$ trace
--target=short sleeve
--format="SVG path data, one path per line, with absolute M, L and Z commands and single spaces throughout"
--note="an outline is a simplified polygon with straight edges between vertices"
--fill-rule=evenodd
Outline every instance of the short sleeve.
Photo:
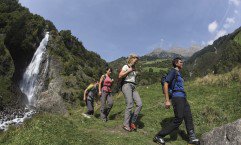
M 94 86 L 95 85 L 91 84 L 87 87 L 87 91 L 91 90 Z
M 123 71 L 127 71 L 129 67 L 126 65 L 125 64 L 122 68 Z
M 173 69 L 171 70 L 170 71 L 167 76 L 165 82 L 169 83 L 167 84 L 172 83 L 170 82 L 174 79 L 176 71 L 175 73 L 175 71 L 177 70 Z

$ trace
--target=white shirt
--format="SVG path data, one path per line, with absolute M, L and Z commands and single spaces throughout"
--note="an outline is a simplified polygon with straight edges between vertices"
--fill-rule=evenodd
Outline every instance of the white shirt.
M 137 72 L 133 71 L 129 73 L 126 77 L 124 81 L 128 82 L 132 82 L 135 83 L 136 73 Z M 128 65 L 124 65 L 122 68 L 122 69 L 125 73 L 129 68 L 129 66 Z

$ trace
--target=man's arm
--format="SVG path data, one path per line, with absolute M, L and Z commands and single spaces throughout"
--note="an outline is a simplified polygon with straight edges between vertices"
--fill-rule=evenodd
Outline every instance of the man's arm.
M 171 104 L 169 93 L 168 88 L 169 90 L 168 85 L 171 84 L 172 84 L 172 82 L 175 77 L 175 73 L 176 73 L 174 69 L 172 69 L 168 74 L 166 78 L 166 82 L 164 84 L 164 88 L 165 102 L 165 108 L 168 109 L 170 108 Z
M 165 108 L 168 109 L 170 108 L 171 104 L 168 91 L 168 84 L 166 81 L 164 84 L 164 88 L 165 102 Z

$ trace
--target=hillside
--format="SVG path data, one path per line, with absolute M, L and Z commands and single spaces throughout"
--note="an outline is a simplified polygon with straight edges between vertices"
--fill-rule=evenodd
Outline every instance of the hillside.
M 148 86 L 142 86 L 138 87 L 138 90 L 142 99 L 143 105 L 138 124 L 139 126 L 137 132 L 128 133 L 121 128 L 122 124 L 125 105 L 124 97 L 120 94 L 114 96 L 114 104 L 113 109 L 110 114 L 110 120 L 107 122 L 102 122 L 99 118 L 99 101 L 97 106 L 95 106 L 95 115 L 90 119 L 85 118 L 80 114 L 87 110 L 83 107 L 74 108 L 71 112 L 69 116 L 65 117 L 51 114 L 39 114 L 19 127 L 13 127 L 6 132 L 0 134 L 0 144 L 18 145 L 31 144 L 90 144 L 94 145 L 101 144 L 111 145 L 136 144 L 140 145 L 153 144 L 152 139 L 154 135 L 172 119 L 173 115 L 172 109 L 166 110 L 163 105 L 164 98 L 161 92 L 160 84 L 159 83 Z M 236 69 L 229 73 L 221 75 L 212 75 L 189 82 L 186 82 L 186 87 L 188 95 L 188 100 L 191 106 L 196 132 L 199 138 L 204 133 L 213 129 L 214 128 L 241 118 L 241 111 L 239 107 L 241 105 L 240 94 L 241 69 Z M 179 130 L 170 135 L 165 138 L 168 142 L 167 145 L 175 145 L 186 144 L 186 136 L 184 124 L 182 125 Z
M 1 0 L 0 3 L 0 65 L 0 94 L 1 98 L 0 109 L 7 106 L 12 107 L 20 103 L 20 102 L 15 100 L 21 100 L 19 96 L 23 96 L 18 88 L 19 82 L 21 82 L 24 71 L 32 59 L 34 53 L 39 45 L 41 40 L 44 38 L 45 32 L 49 31 L 51 36 L 47 47 L 48 59 L 56 63 L 53 65 L 58 66 L 61 79 L 63 80 L 61 92 L 61 96 L 68 102 L 72 104 L 77 104 L 79 99 L 81 99 L 84 88 L 91 82 L 97 80 L 104 71 L 106 63 L 98 54 L 88 51 L 77 38 L 73 36 L 69 30 L 63 30 L 59 32 L 51 21 L 45 19 L 38 15 L 30 13 L 28 9 L 21 6 L 17 0 Z M 48 78 L 47 82 L 51 82 L 52 78 Z
M 190 76 L 194 77 L 194 78 L 198 76 L 204 76 L 210 73 L 218 74 L 228 72 L 238 65 L 240 65 L 241 59 L 241 28 L 239 28 L 232 33 L 219 38 L 211 45 L 208 46 L 197 52 L 186 62 L 187 70 L 190 74 Z

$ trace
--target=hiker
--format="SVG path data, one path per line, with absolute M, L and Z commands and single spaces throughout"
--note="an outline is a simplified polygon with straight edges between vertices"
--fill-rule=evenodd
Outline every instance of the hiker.
M 84 94 L 83 100 L 86 102 L 87 110 L 86 114 L 85 112 L 84 114 L 87 115 L 93 115 L 94 113 L 94 99 L 96 95 L 97 97 L 98 91 L 98 86 L 99 82 L 97 81 L 94 83 L 92 83 L 85 89 Z
M 108 121 L 108 116 L 110 112 L 113 105 L 112 92 L 111 87 L 113 83 L 114 80 L 111 78 L 112 68 L 108 67 L 106 70 L 106 74 L 101 76 L 99 84 L 99 94 L 101 102 L 100 116 L 103 121 L 106 122 Z M 107 109 L 106 106 L 106 100 L 107 102 Z
M 169 134 L 176 129 L 181 125 L 183 120 L 184 120 L 186 128 L 189 138 L 189 143 L 192 144 L 197 144 L 200 142 L 199 141 L 196 137 L 194 130 L 194 126 L 190 107 L 188 101 L 187 103 L 186 94 L 184 90 L 184 81 L 180 72 L 183 66 L 183 62 L 181 58 L 177 57 L 178 58 L 173 59 L 172 64 L 174 68 L 171 69 L 166 77 L 164 85 L 165 105 L 165 109 L 169 109 L 171 105 L 172 104 L 174 112 L 174 118 L 170 125 L 160 131 L 153 139 L 154 142 L 162 144 L 165 144 L 164 137 Z M 171 87 L 173 92 L 169 94 L 170 90 Z M 170 96 L 171 98 L 171 103 L 170 100 Z
M 127 61 L 127 64 L 123 66 L 119 74 L 119 79 L 123 79 L 121 90 L 123 93 L 125 97 L 126 104 L 126 108 L 124 118 L 123 129 L 130 132 L 136 130 L 136 123 L 139 112 L 140 113 L 142 106 L 142 102 L 140 96 L 137 91 L 136 88 L 136 71 L 135 66 L 139 59 L 139 58 L 137 55 L 133 54 L 131 55 L 130 55 Z M 134 105 L 134 100 L 136 104 L 136 108 L 134 112 L 135 113 L 132 113 L 132 109 Z

